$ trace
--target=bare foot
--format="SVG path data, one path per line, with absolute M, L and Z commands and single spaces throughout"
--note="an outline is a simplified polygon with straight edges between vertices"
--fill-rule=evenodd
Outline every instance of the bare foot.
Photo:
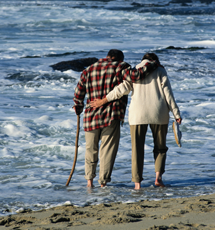
M 141 184 L 139 183 L 135 183 L 135 188 L 133 189 L 138 190 L 141 188 Z
M 155 181 L 155 185 L 159 187 L 165 187 L 165 186 L 162 181 L 161 179 L 156 179 Z
M 105 184 L 101 184 L 101 188 L 105 187 L 107 185 Z
M 94 187 L 93 183 L 93 179 L 91 179 L 87 181 L 87 187 L 92 188 Z

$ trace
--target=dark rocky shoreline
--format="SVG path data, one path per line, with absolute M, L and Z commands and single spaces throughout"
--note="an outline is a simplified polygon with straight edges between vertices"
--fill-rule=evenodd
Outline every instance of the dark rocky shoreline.
M 84 70 L 84 69 L 98 61 L 98 59 L 94 57 L 88 57 L 90 58 L 85 58 L 77 59 L 69 61 L 63 61 L 50 66 L 51 67 L 55 70 L 62 71 L 62 72 L 65 71 L 72 69 L 72 70 L 80 72 Z

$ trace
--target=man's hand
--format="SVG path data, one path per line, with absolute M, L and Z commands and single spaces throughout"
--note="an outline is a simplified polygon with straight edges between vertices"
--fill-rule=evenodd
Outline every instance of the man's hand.
M 151 72 L 158 68 L 159 64 L 155 61 L 149 61 L 151 62 L 147 62 L 145 65 L 147 68 L 148 72 Z
M 74 111 L 75 110 L 76 115 L 80 115 L 82 113 L 83 109 L 82 107 L 74 106 L 73 107 Z

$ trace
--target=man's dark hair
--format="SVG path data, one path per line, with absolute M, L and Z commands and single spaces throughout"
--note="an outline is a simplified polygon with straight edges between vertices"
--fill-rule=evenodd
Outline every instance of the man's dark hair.
M 109 49 L 108 55 L 106 56 L 108 56 L 114 60 L 117 61 L 123 61 L 124 59 L 124 55 L 122 51 L 120 50 L 115 49 L 111 49 L 110 51 Z
M 158 64 L 160 64 L 160 62 L 158 56 L 154 53 L 147 53 L 143 56 L 142 61 L 145 59 L 147 59 L 151 61 L 157 61 Z

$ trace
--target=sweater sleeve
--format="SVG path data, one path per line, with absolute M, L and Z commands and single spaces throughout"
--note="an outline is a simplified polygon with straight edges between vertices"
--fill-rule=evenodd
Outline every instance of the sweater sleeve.
M 129 93 L 132 89 L 132 82 L 126 81 L 128 80 L 123 80 L 123 82 L 119 84 L 120 85 L 114 87 L 114 89 L 107 94 L 106 97 L 108 101 L 111 101 L 119 99 L 124 95 L 128 95 Z
M 161 82 L 162 86 L 166 101 L 170 110 L 173 114 L 175 119 L 177 119 L 181 118 L 180 113 L 180 111 L 176 103 L 171 86 L 169 79 L 165 70 L 163 70 L 162 73 L 162 77 Z

